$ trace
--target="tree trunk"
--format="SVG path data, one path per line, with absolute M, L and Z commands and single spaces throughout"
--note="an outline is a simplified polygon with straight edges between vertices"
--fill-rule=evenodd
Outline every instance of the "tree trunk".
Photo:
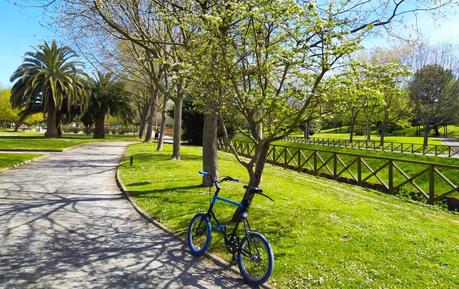
M 260 139 L 264 138 L 263 137 L 263 124 L 261 123 L 260 122 L 257 126 L 257 132 Z
M 183 98 L 180 96 L 175 99 L 174 104 L 174 127 L 173 144 L 173 148 L 172 159 L 179 160 L 180 158 L 181 133 L 182 113 Z
M 49 99 L 47 111 L 47 129 L 45 135 L 45 137 L 59 137 L 59 136 L 56 124 L 56 119 L 57 109 L 53 98 L 51 96 Z
M 248 187 L 245 192 L 242 201 L 243 206 L 247 208 L 247 211 L 250 207 L 254 196 L 255 195 L 251 194 L 250 187 L 258 187 L 261 182 L 262 178 L 262 174 L 265 166 L 270 144 L 271 143 L 261 142 L 256 145 L 255 153 L 256 161 L 254 167 L 247 168 L 250 177 Z M 239 207 L 235 212 L 232 217 L 232 221 L 237 221 L 240 217 L 241 211 Z
M 14 131 L 17 132 L 19 130 L 20 122 L 14 122 Z
M 146 106 L 142 108 L 140 112 L 140 113 L 139 132 L 138 133 L 139 139 L 142 139 L 144 134 L 146 125 L 146 121 L 148 114 L 148 106 Z
M 95 139 L 100 139 L 105 138 L 105 130 L 104 126 L 105 114 L 104 112 L 98 111 L 95 116 L 95 127 L 93 137 Z
M 370 123 L 368 119 L 366 119 L 365 124 L 365 129 L 366 141 L 370 141 L 371 140 L 370 131 Z
M 153 128 L 154 120 L 156 117 L 156 110 L 158 95 L 157 96 L 157 91 L 153 89 L 149 107 L 149 110 L 147 122 L 147 128 L 145 137 L 144 142 L 151 143 L 154 136 L 153 133 Z
M 428 124 L 424 124 L 424 128 L 423 145 L 425 147 L 427 147 L 428 143 L 428 140 L 430 128 L 430 123 L 426 123 Z
M 351 116 L 351 121 L 349 129 L 350 129 L 350 142 L 353 142 L 354 129 L 355 121 L 356 118 L 354 109 L 352 109 Z
M 305 126 L 304 132 L 304 136 L 305 140 L 308 140 L 310 135 L 310 125 L 309 121 L 306 121 Z
M 63 133 L 62 126 L 62 122 L 61 120 L 62 114 L 60 110 L 57 110 L 56 115 L 56 127 L 58 134 L 59 137 L 62 137 Z
M 203 134 L 203 145 L 202 149 L 203 153 L 203 170 L 210 173 L 215 179 L 219 179 L 219 173 L 217 153 L 217 138 L 218 124 L 218 120 L 217 116 L 215 112 L 211 112 L 204 115 Z M 207 187 L 212 186 L 212 182 L 210 182 L 208 177 L 203 176 L 202 181 L 202 185 Z
M 159 134 L 157 147 L 156 150 L 158 151 L 162 151 L 164 140 L 164 136 L 166 121 L 166 109 L 167 99 L 168 98 L 164 97 L 163 104 L 163 106 L 161 114 L 161 121 L 160 130 Z
M 385 134 L 385 130 L 386 130 L 384 126 L 384 124 L 380 130 L 380 145 L 383 146 L 384 146 L 384 145 L 385 139 L 384 141 Z
M 389 113 L 385 112 L 383 121 L 381 125 L 380 132 L 380 145 L 383 146 L 384 146 L 384 141 L 385 133 L 387 129 L 388 118 L 388 114 Z

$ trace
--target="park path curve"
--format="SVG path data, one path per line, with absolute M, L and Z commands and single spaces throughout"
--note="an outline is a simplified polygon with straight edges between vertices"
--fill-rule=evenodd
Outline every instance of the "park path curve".
M 151 224 L 144 221 L 118 189 L 114 177 L 119 160 L 127 144 L 118 142 L 86 144 L 62 153 L 51 153 L 48 157 L 0 174 L 0 288 L 239 288 L 246 287 L 239 276 L 206 260 L 192 258 L 181 241 Z

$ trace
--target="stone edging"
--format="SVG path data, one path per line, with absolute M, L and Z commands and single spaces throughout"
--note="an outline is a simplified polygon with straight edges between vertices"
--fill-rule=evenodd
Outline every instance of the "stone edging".
M 124 157 L 124 152 L 119 161 L 119 165 L 117 167 L 115 175 L 117 185 L 120 190 L 123 194 L 128 200 L 137 212 L 146 220 L 150 222 L 154 225 L 160 229 L 177 238 L 184 242 L 186 241 L 184 237 L 179 235 L 175 232 L 165 226 L 153 218 L 139 206 L 137 204 L 131 197 L 129 192 L 121 181 L 119 177 L 119 168 Z M 240 272 L 233 267 L 231 263 L 211 253 L 207 252 L 206 251 L 205 256 L 213 261 L 216 265 L 224 267 L 226 269 L 228 269 L 237 274 L 240 275 Z M 271 289 L 276 289 L 270 285 L 264 284 L 260 288 Z

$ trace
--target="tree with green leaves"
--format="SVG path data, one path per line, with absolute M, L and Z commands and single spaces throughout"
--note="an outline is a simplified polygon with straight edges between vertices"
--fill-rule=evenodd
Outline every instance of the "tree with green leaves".
M 358 50 L 361 40 L 378 26 L 387 26 L 400 15 L 415 12 L 420 8 L 424 11 L 433 10 L 444 5 L 424 0 L 409 6 L 405 0 L 311 2 L 307 1 L 266 1 L 262 0 L 248 1 L 124 1 L 119 3 L 80 0 L 72 2 L 70 11 L 74 15 L 93 13 L 91 19 L 119 37 L 135 43 L 149 51 L 168 67 L 166 79 L 170 80 L 178 101 L 183 97 L 183 93 L 190 83 L 188 76 L 196 66 L 188 62 L 186 54 L 192 51 L 191 47 L 200 46 L 209 53 L 200 54 L 217 60 L 218 65 L 211 66 L 203 78 L 213 74 L 217 76 L 215 93 L 200 93 L 200 97 L 207 98 L 206 102 L 218 104 L 217 113 L 222 116 L 242 115 L 249 129 L 249 133 L 241 126 L 240 131 L 253 141 L 255 148 L 254 156 L 247 160 L 235 153 L 236 157 L 249 173 L 249 187 L 259 186 L 271 142 L 281 139 L 298 128 L 298 124 L 316 114 L 322 103 L 326 103 L 330 96 L 327 92 L 326 80 L 334 78 L 333 69 L 346 65 L 351 55 Z M 164 31 L 165 38 L 157 37 L 156 33 L 163 23 L 167 23 Z M 243 201 L 250 205 L 252 198 L 249 188 L 244 195 Z M 208 83 L 202 82 L 203 91 L 209 90 Z M 164 55 L 158 56 L 157 51 L 163 51 Z M 176 104 L 177 112 L 181 106 Z M 181 117 L 174 120 L 180 122 Z
M 391 125 L 400 125 L 407 124 L 412 115 L 412 109 L 409 103 L 409 93 L 405 86 L 405 82 L 408 76 L 411 75 L 410 71 L 399 63 L 395 62 L 396 63 L 389 63 L 382 65 L 381 64 L 377 70 L 380 83 L 380 90 L 383 95 L 383 103 L 379 108 L 378 119 L 380 124 L 379 126 L 380 144 L 384 146 L 384 138 L 389 130 Z
M 4 128 L 8 128 L 8 124 L 10 123 L 14 123 L 16 131 L 19 127 L 20 123 L 20 117 L 19 115 L 20 111 L 19 109 L 15 109 L 11 106 L 10 99 L 10 90 L 8 89 L 0 89 L 0 127 Z
M 424 127 L 423 142 L 424 147 L 428 145 L 428 141 L 429 133 L 432 127 L 441 123 L 451 120 L 451 117 L 456 113 L 459 108 L 459 81 L 452 71 L 443 67 L 438 64 L 429 64 L 424 66 L 415 72 L 413 79 L 409 84 L 409 88 L 411 105 L 414 107 L 414 112 L 416 117 Z
M 43 112 L 47 114 L 47 130 L 45 134 L 46 137 L 61 137 L 61 132 L 57 129 L 60 125 L 59 113 L 64 102 L 67 104 L 67 110 L 70 111 L 74 105 L 78 105 L 83 111 L 87 107 L 89 96 L 89 89 L 87 76 L 83 71 L 83 64 L 75 59 L 77 55 L 72 49 L 64 45 L 60 46 L 53 40 L 51 44 L 45 43 L 36 47 L 36 52 L 26 52 L 23 62 L 12 75 L 10 81 L 14 82 L 11 92 L 11 103 L 14 108 L 27 109 L 38 100 L 41 104 Z
M 359 49 L 360 41 L 377 26 L 387 25 L 400 13 L 403 1 L 395 4 L 387 2 L 388 8 L 385 15 L 372 20 L 375 15 L 366 15 L 363 8 L 369 3 L 364 1 L 319 3 L 307 1 L 246 1 L 224 1 L 202 7 L 213 7 L 207 10 L 205 15 L 190 18 L 194 25 L 202 29 L 214 33 L 198 33 L 206 38 L 199 40 L 200 45 L 217 45 L 220 65 L 213 67 L 212 72 L 221 76 L 221 91 L 227 91 L 221 105 L 225 110 L 236 111 L 244 117 L 248 127 L 248 132 L 241 127 L 239 131 L 252 141 L 255 147 L 253 155 L 250 159 L 241 158 L 233 147 L 232 150 L 238 160 L 247 170 L 249 177 L 249 186 L 242 200 L 250 206 L 253 197 L 250 187 L 257 187 L 260 183 L 266 161 L 272 142 L 282 139 L 298 128 L 299 123 L 312 117 L 323 103 L 327 103 L 330 96 L 328 92 L 330 80 L 334 78 L 333 68 L 346 66 L 350 56 Z M 263 126 L 263 136 L 258 130 Z M 233 217 L 238 219 L 238 211 Z M 208 98 L 214 95 L 204 95 Z
M 86 126 L 87 125 L 92 125 L 94 122 L 95 126 L 93 137 L 96 138 L 105 138 L 105 119 L 107 115 L 114 117 L 119 117 L 126 121 L 126 122 L 131 120 L 133 115 L 131 107 L 131 101 L 129 93 L 125 89 L 123 83 L 115 79 L 112 73 L 109 72 L 105 73 L 98 71 L 95 78 L 92 83 L 90 102 L 87 110 L 82 118 Z

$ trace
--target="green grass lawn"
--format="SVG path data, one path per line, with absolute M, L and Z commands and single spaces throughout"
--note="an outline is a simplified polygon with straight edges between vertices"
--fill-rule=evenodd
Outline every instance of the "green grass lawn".
M 423 137 L 417 137 L 416 135 L 417 127 L 411 127 L 395 132 L 398 136 L 385 136 L 385 142 L 406 143 L 423 144 Z M 312 135 L 312 137 L 321 138 L 348 139 L 349 139 L 349 133 L 346 133 L 348 126 L 342 126 L 342 133 L 336 133 L 338 128 L 323 129 L 318 133 Z M 448 125 L 448 138 L 455 138 L 459 139 L 459 125 Z M 442 145 L 441 138 L 429 137 L 429 145 Z M 379 141 L 378 129 L 371 132 L 371 140 Z M 365 140 L 365 136 L 354 135 L 354 140 Z M 297 132 L 291 136 L 299 136 L 303 137 L 303 132 Z M 443 129 L 441 127 L 440 132 L 443 133 Z M 403 133 L 406 136 L 402 136 Z
M 10 167 L 12 166 L 37 157 L 41 156 L 41 154 L 22 154 L 4 153 L 0 153 L 0 170 L 6 168 Z
M 386 142 L 404 143 L 423 144 L 423 137 L 407 136 L 386 136 L 385 139 Z M 315 134 L 310 137 L 315 138 L 320 138 L 341 139 L 349 139 L 349 133 L 325 133 L 321 132 Z M 441 138 L 429 138 L 428 145 L 442 145 Z M 360 136 L 354 135 L 354 140 L 365 140 L 365 136 Z M 370 140 L 379 141 L 379 136 L 373 134 Z M 295 136 L 304 136 L 301 134 L 295 134 Z
M 403 153 L 391 152 L 375 150 L 369 150 L 352 148 L 348 148 L 329 146 L 314 145 L 288 142 L 278 141 L 279 142 L 274 142 L 274 144 L 297 148 L 299 147 L 304 148 L 310 149 L 314 149 L 326 151 L 359 154 L 369 156 L 373 156 L 399 159 L 416 161 L 420 161 L 436 163 L 440 164 L 455 165 L 459 166 L 459 158 L 452 158 L 424 155 L 419 154 Z
M 454 138 L 459 139 L 459 125 L 449 125 L 448 128 L 448 138 Z
M 275 266 L 271 284 L 281 288 L 456 288 L 459 284 L 459 217 L 440 210 L 406 202 L 395 197 L 364 189 L 267 165 L 263 179 L 262 187 L 265 193 L 274 198 L 275 202 L 259 197 L 255 198 L 250 214 L 253 229 L 262 233 L 271 241 L 275 255 Z M 200 186 L 200 178 L 197 173 L 202 164 L 200 147 L 182 147 L 183 160 L 177 161 L 170 160 L 171 147 L 166 144 L 164 152 L 155 152 L 150 145 L 137 144 L 129 147 L 120 168 L 121 180 L 132 193 L 136 202 L 155 218 L 180 234 L 185 234 L 189 220 L 199 209 L 206 210 L 211 196 Z M 232 155 L 219 152 L 221 175 L 230 175 L 247 182 L 247 175 Z M 224 184 L 221 195 L 239 201 L 243 193 L 242 184 Z M 214 235 L 210 251 L 220 254 L 225 254 L 220 236 Z M 216 208 L 216 212 L 225 219 L 230 217 L 234 208 L 220 203 Z M 131 167 L 127 159 L 134 155 L 134 163 Z
M 106 139 L 92 139 L 92 135 L 76 134 L 66 134 L 61 138 L 45 138 L 42 133 L 18 132 L 0 132 L 0 149 L 16 150 L 43 150 L 47 151 L 60 150 L 84 143 L 100 141 L 137 141 L 137 136 L 113 135 L 106 135 Z
M 292 155 L 296 154 L 298 148 L 310 149 L 305 151 L 306 158 L 312 153 L 311 149 L 321 150 L 320 155 L 325 161 L 332 157 L 333 152 L 356 154 L 362 155 L 368 164 L 374 171 L 386 163 L 384 160 L 370 157 L 382 157 L 408 161 L 418 161 L 446 165 L 459 166 L 459 158 L 452 158 L 428 156 L 416 154 L 407 154 L 367 150 L 305 144 L 278 141 L 273 144 L 289 147 Z M 410 176 L 414 176 L 419 172 L 426 168 L 426 165 L 396 161 L 397 165 L 406 173 Z M 459 187 L 459 170 L 457 169 L 438 167 L 437 169 L 451 181 Z M 435 192 L 440 195 L 449 191 L 453 188 L 445 181 L 441 178 L 437 176 L 435 179 Z M 426 172 L 415 179 L 416 184 L 426 192 L 429 192 L 429 185 L 428 172 Z M 416 192 L 415 188 L 408 182 L 399 190 L 399 194 L 407 196 L 412 192 Z M 407 179 L 396 170 L 394 170 L 394 186 L 400 184 Z M 388 184 L 389 174 L 387 166 L 376 174 Z M 347 164 L 354 160 L 356 156 L 341 155 L 340 158 Z M 357 177 L 358 164 L 356 162 L 348 168 Z M 379 180 L 373 176 L 366 181 L 372 184 L 380 184 Z M 362 174 L 363 178 L 371 172 L 366 167 L 362 165 Z M 341 175 L 352 180 L 352 176 L 346 171 Z M 453 192 L 448 195 L 459 198 L 459 192 Z M 338 173 L 345 167 L 339 163 L 337 167 Z M 320 172 L 330 174 L 327 168 L 323 167 Z M 279 147 L 277 155 L 283 151 Z M 332 169 L 332 161 L 327 165 Z M 235 139 L 245 140 L 241 136 Z M 318 166 L 320 167 L 322 163 L 319 159 Z M 419 194 L 418 196 L 423 199 L 426 198 Z
M 453 165 L 459 165 L 459 158 L 452 158 L 438 157 L 426 155 L 405 153 L 389 152 L 385 151 L 373 150 L 369 150 L 353 148 L 349 148 L 330 146 L 315 145 L 309 144 L 297 143 L 281 141 L 277 141 L 272 144 L 286 146 L 294 148 L 299 148 L 314 149 L 333 152 L 338 152 L 358 154 L 369 156 L 374 156 L 392 158 L 407 160 L 430 162 L 442 164 Z M 235 136 L 233 139 L 237 140 L 248 141 L 248 138 L 240 136 Z

